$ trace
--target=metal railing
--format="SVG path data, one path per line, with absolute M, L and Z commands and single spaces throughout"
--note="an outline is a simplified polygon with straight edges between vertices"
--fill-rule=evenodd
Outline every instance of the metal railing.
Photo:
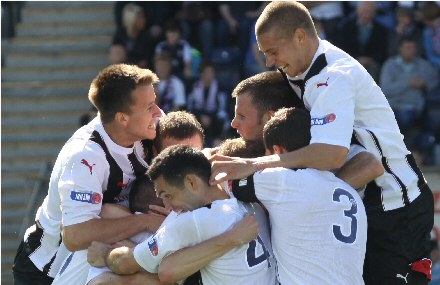
M 47 193 L 48 185 L 52 168 L 52 164 L 50 161 L 46 161 L 41 165 L 37 179 L 33 187 L 31 195 L 26 208 L 26 212 L 20 227 L 19 239 L 22 238 L 26 230 L 34 221 L 35 214 L 46 193 Z

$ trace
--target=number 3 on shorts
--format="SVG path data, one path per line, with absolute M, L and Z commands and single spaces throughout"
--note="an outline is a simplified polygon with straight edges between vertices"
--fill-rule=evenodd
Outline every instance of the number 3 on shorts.
M 345 216 L 351 219 L 350 231 L 348 235 L 344 235 L 341 230 L 341 226 L 333 224 L 333 233 L 336 239 L 342 242 L 352 244 L 356 240 L 357 228 L 357 220 L 356 216 L 357 212 L 357 205 L 355 200 L 351 193 L 341 188 L 334 189 L 333 197 L 333 201 L 337 202 L 341 202 L 340 197 L 345 195 L 351 203 L 351 208 L 348 210 L 344 210 L 343 212 Z

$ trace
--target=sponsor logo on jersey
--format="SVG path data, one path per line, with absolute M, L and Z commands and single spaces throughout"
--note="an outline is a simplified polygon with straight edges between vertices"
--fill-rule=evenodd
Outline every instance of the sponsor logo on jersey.
M 70 196 L 72 200 L 76 201 L 89 203 L 93 204 L 97 204 L 101 203 L 102 199 L 101 194 L 94 192 L 87 192 L 71 191 L 71 192 Z
M 247 186 L 247 179 L 241 179 L 239 182 L 239 187 Z
M 154 237 L 152 238 L 148 242 L 149 249 L 151 253 L 153 256 L 157 256 L 158 254 L 158 247 L 156 239 Z
M 336 120 L 336 115 L 333 113 L 332 113 L 320 118 L 316 118 L 312 117 L 311 120 L 311 126 L 318 125 L 324 125 L 328 123 L 330 123 Z
M 326 82 L 321 83 L 317 83 L 317 88 L 322 87 L 323 86 L 328 87 L 328 84 L 329 76 L 326 81 Z
M 81 162 L 81 164 L 83 164 L 89 168 L 91 176 L 92 174 L 92 172 L 93 166 L 97 165 L 95 164 L 90 165 L 88 161 L 84 159 L 82 159 Z

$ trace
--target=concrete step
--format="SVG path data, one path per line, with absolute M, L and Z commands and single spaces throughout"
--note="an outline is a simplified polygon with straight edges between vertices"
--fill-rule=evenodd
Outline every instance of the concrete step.
M 49 156 L 52 157 L 56 157 L 58 154 L 60 150 L 59 148 L 47 147 L 40 147 L 38 148 L 24 148 L 6 149 L 2 148 L 2 159 L 12 159 L 18 157 L 25 157 L 32 158 L 45 157 Z
M 83 67 L 61 67 L 57 68 L 53 67 L 32 67 L 28 68 L 22 67 L 6 67 L 2 69 L 2 74 L 1 78 L 2 82 L 9 81 L 40 81 L 49 79 L 52 80 L 88 80 L 90 83 L 97 74 L 98 74 L 99 70 L 97 70 L 96 66 L 85 66 Z
M 2 135 L 10 135 L 30 132 L 31 133 L 44 133 L 63 132 L 67 132 L 72 131 L 72 132 L 78 128 L 78 124 L 74 122 L 73 122 L 69 124 L 47 127 L 49 126 L 28 126 L 18 127 L 8 126 L 2 127 Z
M 88 80 L 38 80 L 36 81 L 27 81 L 23 82 L 19 81 L 2 82 L 2 97 L 15 97 L 19 96 L 26 97 L 54 96 L 58 95 L 60 96 L 64 95 L 68 96 L 76 94 L 84 94 L 83 91 L 87 95 L 92 81 Z
M 79 119 L 79 115 L 71 116 L 68 115 L 60 117 L 22 117 L 24 116 L 2 118 L 1 123 L 2 127 L 14 127 L 18 128 L 27 126 L 31 127 L 40 126 L 44 126 L 48 128 L 53 126 L 55 127 L 75 124 L 78 126 Z M 2 145 L 2 147 L 7 147 L 6 145 Z
M 58 52 L 54 51 L 44 52 L 18 52 L 10 50 L 4 66 L 13 67 L 57 67 L 80 66 L 86 66 L 95 65 L 100 68 L 102 68 L 108 65 L 108 55 L 107 50 L 103 51 L 73 52 L 75 51 L 65 52 Z
M 17 134 L 8 134 L 2 135 L 2 142 L 14 142 L 21 141 L 25 140 L 33 142 L 43 142 L 58 141 L 65 142 L 73 134 L 70 130 L 69 132 L 55 133 L 39 133 L 31 134 L 33 133 Z
M 114 21 L 100 21 L 99 19 L 93 22 L 62 23 L 41 23 L 37 25 L 34 23 L 18 23 L 17 26 L 16 36 L 19 37 L 26 36 L 24 37 L 55 36 L 63 36 L 96 35 L 104 35 L 111 36 L 115 33 L 116 27 Z
M 18 105 L 8 106 L 7 110 L 2 103 L 2 112 L 8 113 L 13 112 L 21 112 L 26 113 L 30 116 L 34 114 L 38 115 L 43 114 L 49 113 L 53 111 L 57 112 L 64 111 L 69 112 L 70 110 L 77 111 L 84 111 L 88 110 L 90 105 L 87 101 L 69 100 L 64 100 L 60 102 L 42 102 L 37 104 L 33 103 L 22 103 Z
M 27 163 L 18 163 L 14 162 L 14 163 L 4 165 L 3 163 L 2 166 L 2 171 L 1 169 L 2 176 L 10 174 L 16 176 L 22 176 L 23 174 L 32 173 L 38 173 L 38 172 L 41 168 L 41 162 Z
M 38 176 L 38 171 L 40 170 L 42 162 L 34 162 L 36 163 L 19 164 L 5 163 L 5 165 L 2 165 L 1 176 L 2 174 L 3 179 L 6 179 L 3 177 L 8 177 L 7 179 L 29 178 L 33 179 Z M 7 162 L 7 160 L 3 160 L 3 162 Z M 5 195 L 3 192 L 3 197 Z
M 60 36 L 54 35 L 56 36 L 26 37 L 17 37 L 11 40 L 11 49 L 17 52 L 37 52 L 41 51 L 48 52 L 52 51 L 57 52 L 82 51 L 97 51 L 99 50 L 106 51 L 110 48 L 111 42 L 111 35 L 80 35 Z
M 29 8 L 54 8 L 58 7 L 62 8 L 75 7 L 109 7 L 113 8 L 115 3 L 116 2 L 110 1 L 29 1 L 27 2 L 26 3 L 26 7 Z
M 84 7 L 80 6 L 72 7 L 45 7 L 41 6 L 35 7 L 25 7 L 22 11 L 22 16 L 21 18 L 23 23 L 37 23 L 60 22 L 66 23 L 71 22 L 93 22 L 97 19 L 105 20 L 106 21 L 110 21 L 114 19 L 113 10 L 113 6 L 96 6 Z

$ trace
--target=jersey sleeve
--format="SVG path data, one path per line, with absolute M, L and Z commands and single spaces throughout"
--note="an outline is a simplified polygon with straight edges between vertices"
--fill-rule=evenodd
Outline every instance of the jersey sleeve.
M 136 246 L 134 250 L 134 257 L 137 263 L 148 272 L 153 273 L 158 273 L 158 268 L 163 258 L 172 253 L 180 249 L 200 242 L 199 239 L 198 228 L 192 212 L 186 212 L 188 213 L 181 214 L 174 220 L 159 229 L 153 236 Z
M 343 146 L 349 150 L 353 130 L 355 115 L 355 92 L 353 87 L 354 83 L 350 75 L 342 72 L 329 72 L 314 78 L 308 83 L 312 98 L 315 98 L 314 102 L 308 102 L 311 106 L 310 112 L 311 118 L 311 143 L 320 143 Z
M 99 146 L 92 145 L 86 145 L 84 150 L 74 153 L 67 159 L 65 165 L 63 165 L 58 184 L 58 188 L 61 201 L 62 219 L 63 226 L 67 226 L 87 221 L 94 218 L 99 218 L 99 214 L 101 210 L 103 193 L 103 188 L 105 184 L 105 180 L 108 176 L 109 172 L 109 165 L 105 158 L 105 154 Z

